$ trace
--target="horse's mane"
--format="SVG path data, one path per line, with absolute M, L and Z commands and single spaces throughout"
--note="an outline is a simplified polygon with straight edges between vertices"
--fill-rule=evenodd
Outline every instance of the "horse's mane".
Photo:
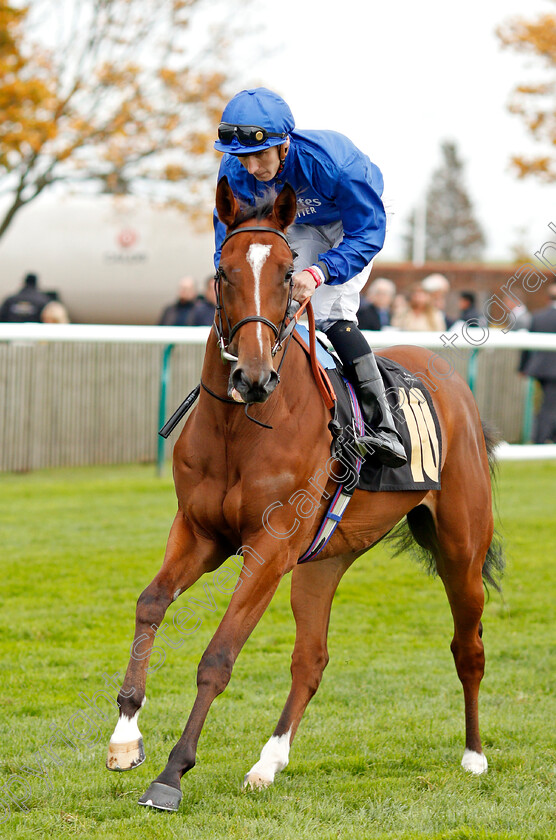
M 259 221 L 269 217 L 273 213 L 273 208 L 277 193 L 274 189 L 270 189 L 262 196 L 256 197 L 255 204 L 249 204 L 245 202 L 240 202 L 240 211 L 227 231 L 232 231 L 242 223 L 253 219 Z

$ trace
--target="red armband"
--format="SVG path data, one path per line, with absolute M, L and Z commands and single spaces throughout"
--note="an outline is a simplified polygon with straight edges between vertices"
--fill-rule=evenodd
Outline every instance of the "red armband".
M 312 266 L 304 269 L 306 271 L 310 273 L 316 283 L 316 288 L 318 288 L 323 282 L 320 271 L 316 267 Z

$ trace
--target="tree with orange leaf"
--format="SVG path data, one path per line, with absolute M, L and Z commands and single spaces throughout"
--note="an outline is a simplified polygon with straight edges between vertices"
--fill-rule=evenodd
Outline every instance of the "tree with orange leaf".
M 512 157 L 512 163 L 519 177 L 534 176 L 545 182 L 552 182 L 556 180 L 556 14 L 542 13 L 535 20 L 516 19 L 509 21 L 498 29 L 497 33 L 503 45 L 517 51 L 536 58 L 547 71 L 545 79 L 515 86 L 509 107 L 510 111 L 521 116 L 534 139 L 544 146 L 546 150 L 533 157 L 516 156 Z
M 197 15 L 207 7 L 206 0 L 59 0 L 29 0 L 24 7 L 20 0 L 0 1 L 0 238 L 19 211 L 53 184 L 63 181 L 81 181 L 109 193 L 138 193 L 194 211 L 202 205 L 217 164 L 211 148 L 216 124 L 227 97 L 223 91 L 224 75 L 218 68 L 224 50 L 223 32 L 211 31 L 196 28 Z

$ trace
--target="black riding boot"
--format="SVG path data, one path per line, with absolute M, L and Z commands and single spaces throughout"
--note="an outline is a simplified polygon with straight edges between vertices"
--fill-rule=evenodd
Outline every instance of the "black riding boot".
M 383 381 L 378 370 L 374 355 L 367 341 L 355 322 L 340 320 L 326 328 L 326 335 L 332 343 L 357 391 L 365 421 L 365 435 L 357 440 L 368 453 L 373 452 L 380 463 L 390 467 L 398 467 L 408 462 L 401 439 L 396 429 L 386 396 Z
M 365 419 L 365 435 L 359 438 L 357 442 L 375 455 L 378 461 L 386 466 L 393 467 L 400 467 L 407 463 L 407 457 L 399 434 L 396 429 L 390 408 L 385 393 L 384 384 L 378 369 L 374 353 L 370 352 L 353 360 L 352 367 L 354 373 L 353 380 Z

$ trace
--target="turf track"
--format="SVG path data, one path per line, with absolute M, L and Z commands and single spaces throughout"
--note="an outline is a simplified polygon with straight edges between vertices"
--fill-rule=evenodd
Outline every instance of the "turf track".
M 59 764 L 47 759 L 48 781 L 23 770 L 37 768 L 36 754 L 58 728 L 67 733 L 71 718 L 87 706 L 83 698 L 103 688 L 103 673 L 124 672 L 130 645 L 135 599 L 158 568 L 176 503 L 170 479 L 156 480 L 152 466 L 53 471 L 0 478 L 1 623 L 0 718 L 0 803 L 5 800 L 5 782 L 14 784 L 14 795 L 28 811 L 11 804 L 12 816 L 0 825 L 0 837 L 19 838 L 266 838 L 444 838 L 452 840 L 535 839 L 556 837 L 555 644 L 556 565 L 554 561 L 556 466 L 547 462 L 503 464 L 499 484 L 500 519 L 509 557 L 503 599 L 493 592 L 484 615 L 487 671 L 482 690 L 482 734 L 491 769 L 485 777 L 470 777 L 459 768 L 463 745 L 463 703 L 449 648 L 452 618 L 439 580 L 430 578 L 406 556 L 392 560 L 381 546 L 359 560 L 342 582 L 333 609 L 330 636 L 331 661 L 319 691 L 309 708 L 292 749 L 290 764 L 272 789 L 256 794 L 244 794 L 239 784 L 275 725 L 288 690 L 293 630 L 286 580 L 240 657 L 227 692 L 216 701 L 201 738 L 198 765 L 182 782 L 184 797 L 177 816 L 140 808 L 134 803 L 162 766 L 184 723 L 194 696 L 196 664 L 225 608 L 226 598 L 215 591 L 216 612 L 198 608 L 203 623 L 180 650 L 167 650 L 164 664 L 150 681 L 141 723 L 148 760 L 133 773 L 110 774 L 103 768 L 106 745 L 115 717 L 95 727 L 79 752 L 56 746 Z M 201 583 L 186 596 L 204 597 Z M 27 787 L 17 787 L 17 774 L 27 779 Z

